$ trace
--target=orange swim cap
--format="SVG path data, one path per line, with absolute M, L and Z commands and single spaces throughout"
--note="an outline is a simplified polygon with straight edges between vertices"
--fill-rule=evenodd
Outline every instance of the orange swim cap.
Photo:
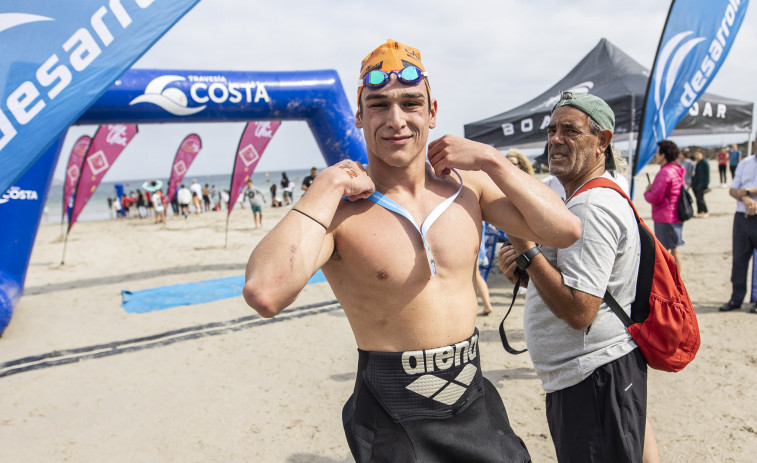
M 403 44 L 388 38 L 387 43 L 382 44 L 374 50 L 362 60 L 361 66 L 360 77 L 361 81 L 365 77 L 368 72 L 378 69 L 385 72 L 394 71 L 399 71 L 410 65 L 418 67 L 421 71 L 426 72 L 421 60 L 421 55 L 418 49 Z M 361 84 L 358 90 L 358 105 L 364 85 Z M 428 90 L 430 95 L 430 89 L 427 78 L 423 78 Z

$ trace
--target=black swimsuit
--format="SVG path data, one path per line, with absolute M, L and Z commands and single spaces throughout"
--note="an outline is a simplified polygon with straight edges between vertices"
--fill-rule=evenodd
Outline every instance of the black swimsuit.
M 343 423 L 349 445 L 356 462 L 482 462 L 529 462 L 530 458 L 524 443 L 511 429 L 504 405 L 495 387 L 482 376 L 478 352 L 478 330 L 468 339 L 453 345 L 432 349 L 403 352 L 369 352 L 360 350 L 356 383 L 353 394 L 343 408 Z

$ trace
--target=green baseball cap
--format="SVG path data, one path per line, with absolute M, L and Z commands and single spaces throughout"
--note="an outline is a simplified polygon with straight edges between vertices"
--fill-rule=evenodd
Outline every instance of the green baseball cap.
M 610 107 L 605 101 L 598 97 L 587 93 L 571 92 L 566 91 L 561 94 L 560 99 L 552 109 L 552 113 L 558 108 L 564 106 L 570 106 L 580 110 L 588 115 L 599 125 L 602 130 L 609 130 L 614 132 L 615 118 L 614 113 Z M 612 143 L 610 143 L 605 152 L 605 166 L 606 170 L 616 170 L 615 155 Z

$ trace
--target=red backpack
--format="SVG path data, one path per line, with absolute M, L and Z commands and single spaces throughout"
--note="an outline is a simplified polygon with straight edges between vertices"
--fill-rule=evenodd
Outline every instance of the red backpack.
M 700 345 L 700 335 L 695 310 L 685 287 L 681 279 L 674 259 L 661 244 L 639 216 L 632 202 L 616 183 L 608 179 L 600 177 L 592 180 L 575 192 L 575 196 L 592 188 L 601 187 L 613 189 L 627 199 L 636 215 L 640 237 L 641 252 L 635 300 L 632 304 L 630 318 L 621 308 L 610 293 L 606 291 L 603 299 L 624 324 L 641 351 L 649 366 L 655 369 L 674 372 L 679 371 L 694 359 Z

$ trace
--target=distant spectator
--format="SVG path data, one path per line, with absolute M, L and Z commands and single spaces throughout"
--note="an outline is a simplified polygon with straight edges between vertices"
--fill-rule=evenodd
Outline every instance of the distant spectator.
M 735 143 L 729 153 L 729 167 L 731 174 L 733 180 L 735 176 L 735 172 L 737 167 L 739 163 L 742 159 L 742 152 L 738 148 L 738 147 Z
M 203 210 L 207 212 L 208 211 L 210 210 L 210 189 L 208 184 L 206 183 L 202 190 Z
M 291 196 L 290 181 L 286 173 L 287 172 L 282 172 L 282 177 L 280 182 L 283 198 L 283 202 L 287 205 L 291 204 L 292 200 Z
M 689 159 L 687 155 L 684 151 L 680 151 L 679 158 L 678 156 L 679 161 L 684 168 L 684 182 L 686 186 L 687 190 L 691 188 L 692 180 L 692 176 L 694 169 L 694 163 Z
M 189 188 L 190 192 L 195 193 L 200 199 L 202 196 L 202 187 L 195 178 Z
M 136 191 L 136 197 L 137 195 L 136 201 L 139 217 L 140 218 L 145 218 L 147 215 L 146 201 L 144 196 L 138 188 Z
M 173 211 L 173 215 L 179 215 L 180 213 L 179 209 L 178 194 L 178 188 L 174 193 L 170 201 L 172 210 Z
M 119 199 L 117 195 L 112 201 L 112 205 L 114 214 L 116 219 L 121 218 L 121 204 Z
M 165 212 L 166 198 L 161 189 L 157 189 L 159 190 L 154 191 L 151 197 L 153 206 L 155 213 L 155 224 L 161 223 L 165 224 Z
M 510 149 L 505 157 L 518 167 L 524 172 L 532 176 L 534 175 L 534 171 L 532 166 L 526 155 L 522 152 L 516 149 Z
M 248 180 L 247 184 L 243 193 L 243 197 L 249 202 L 252 212 L 253 212 L 255 228 L 262 228 L 262 215 L 263 205 L 265 201 L 264 194 L 259 188 L 254 186 L 252 180 Z
M 271 206 L 274 207 L 281 207 L 282 203 L 281 199 L 277 194 L 277 186 L 276 184 L 272 184 L 270 188 L 271 198 Z
M 189 206 L 192 201 L 192 193 L 182 184 L 176 196 L 178 197 L 178 202 L 180 206 L 181 214 L 187 219 L 189 212 Z
M 716 157 L 718 163 L 718 167 L 720 180 L 721 188 L 725 188 L 727 180 L 727 167 L 729 163 L 729 155 L 726 147 L 723 147 L 718 153 Z
M 149 190 L 145 190 L 144 194 L 145 200 L 146 213 L 148 217 L 149 216 L 152 215 L 153 209 L 151 194 Z M 153 184 L 156 184 L 158 182 L 153 181 Z
M 676 144 L 669 140 L 658 141 L 658 148 L 654 158 L 655 162 L 662 166 L 652 183 L 647 186 L 643 197 L 652 205 L 652 218 L 654 222 L 654 234 L 660 242 L 673 256 L 679 269 L 682 269 L 678 248 L 685 243 L 682 238 L 683 223 L 677 216 L 677 205 L 684 182 L 684 169 L 678 160 L 679 150 Z
M 130 201 L 127 195 L 123 193 L 121 200 L 121 213 L 123 217 L 128 218 L 129 216 Z
M 695 167 L 692 179 L 691 186 L 695 196 L 697 205 L 697 212 L 696 217 L 708 217 L 708 209 L 705 200 L 705 193 L 709 191 L 710 173 L 710 167 L 708 161 L 703 158 L 703 153 L 699 151 L 694 152 Z
M 202 210 L 202 207 L 200 197 L 196 192 L 192 192 L 192 202 L 196 216 L 200 214 Z
M 218 198 L 218 194 L 215 185 L 212 185 L 210 191 L 210 197 L 212 202 L 211 205 L 211 209 L 214 210 L 220 210 L 220 208 Z
M 303 180 L 301 187 L 302 190 L 307 190 L 314 180 L 317 174 L 317 169 L 316 167 L 312 167 L 310 171 L 310 175 L 306 176 Z

